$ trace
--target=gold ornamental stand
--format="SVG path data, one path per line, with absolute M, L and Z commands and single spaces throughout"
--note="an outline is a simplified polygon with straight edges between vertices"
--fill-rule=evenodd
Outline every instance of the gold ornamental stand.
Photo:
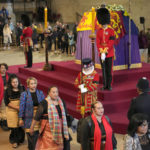
M 92 50 L 92 60 L 94 64 L 95 67 L 95 44 L 94 46 L 96 37 L 95 32 L 95 20 L 96 14 L 95 9 L 96 8 L 92 7 L 92 31 L 91 35 L 89 35 L 90 40 L 91 38 Z
M 45 7 L 44 12 L 44 18 L 45 32 L 42 34 L 44 34 L 45 42 L 45 64 L 43 68 L 44 71 L 51 71 L 52 70 L 52 66 L 53 65 L 49 64 L 48 57 L 48 38 L 47 38 L 49 34 L 49 32 L 47 30 L 47 13 L 48 15 L 47 7 Z
M 51 71 L 52 70 L 52 66 L 49 62 L 48 57 L 48 38 L 47 38 L 49 33 L 48 32 L 44 32 L 45 44 L 45 64 L 43 68 L 44 71 Z

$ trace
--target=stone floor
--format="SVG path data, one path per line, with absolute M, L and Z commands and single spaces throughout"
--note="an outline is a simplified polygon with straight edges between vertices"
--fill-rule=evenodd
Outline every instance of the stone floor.
M 2 50 L 4 49 L 0 48 L 0 63 L 6 62 L 9 66 L 10 65 L 25 64 L 25 60 L 23 50 L 18 48 L 13 47 L 9 50 Z M 10 143 L 9 145 L 9 131 L 3 131 L 0 127 L 0 150 L 11 150 L 12 148 Z M 66 54 L 62 54 L 56 55 L 53 51 L 49 53 L 49 61 L 64 61 L 76 59 L 72 56 L 67 56 Z M 40 52 L 36 51 L 37 52 L 33 52 L 33 61 L 34 63 L 39 62 L 44 62 L 45 60 L 45 54 L 44 49 L 41 49 Z M 73 133 L 70 129 L 71 136 L 72 134 L 73 139 L 71 143 L 71 150 L 78 150 L 80 149 L 80 145 L 76 142 L 76 133 Z M 123 150 L 123 138 L 124 136 L 120 134 L 115 134 L 115 135 L 117 139 L 118 144 L 117 145 L 117 149 L 119 150 Z M 20 150 L 27 150 L 27 142 L 25 139 L 25 142 L 16 149 Z

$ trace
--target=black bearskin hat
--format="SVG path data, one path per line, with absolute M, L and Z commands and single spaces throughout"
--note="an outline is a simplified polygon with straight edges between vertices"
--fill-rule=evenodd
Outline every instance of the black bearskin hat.
M 110 14 L 108 9 L 104 8 L 99 8 L 101 9 L 97 9 L 97 11 L 96 16 L 99 23 L 99 24 L 103 25 L 108 24 L 110 24 Z
M 29 16 L 25 15 L 27 14 L 22 14 L 21 17 L 21 21 L 24 27 L 25 26 L 27 27 L 30 26 L 30 20 Z

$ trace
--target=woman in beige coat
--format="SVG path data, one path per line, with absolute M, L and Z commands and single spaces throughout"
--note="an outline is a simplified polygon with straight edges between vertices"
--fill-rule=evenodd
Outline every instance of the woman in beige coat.
M 5 24 L 4 28 L 3 29 L 4 43 L 4 48 L 5 50 L 7 45 L 9 50 L 10 48 L 10 43 L 12 43 L 12 40 L 11 36 L 12 32 L 9 26 L 7 25 L 9 24 Z

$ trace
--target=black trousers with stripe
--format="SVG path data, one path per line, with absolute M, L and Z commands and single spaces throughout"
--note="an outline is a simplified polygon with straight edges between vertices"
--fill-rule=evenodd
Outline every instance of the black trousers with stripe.
M 26 52 L 26 53 L 25 56 L 26 54 L 26 59 L 27 67 L 32 67 L 32 47 L 30 45 L 28 48 L 28 52 Z
M 110 88 L 111 87 L 112 79 L 112 67 L 113 63 L 112 60 L 113 62 L 113 57 L 108 57 L 110 58 L 106 58 L 105 61 L 102 62 L 101 58 L 100 57 L 100 61 L 102 69 L 103 80 L 103 84 L 104 88 Z

